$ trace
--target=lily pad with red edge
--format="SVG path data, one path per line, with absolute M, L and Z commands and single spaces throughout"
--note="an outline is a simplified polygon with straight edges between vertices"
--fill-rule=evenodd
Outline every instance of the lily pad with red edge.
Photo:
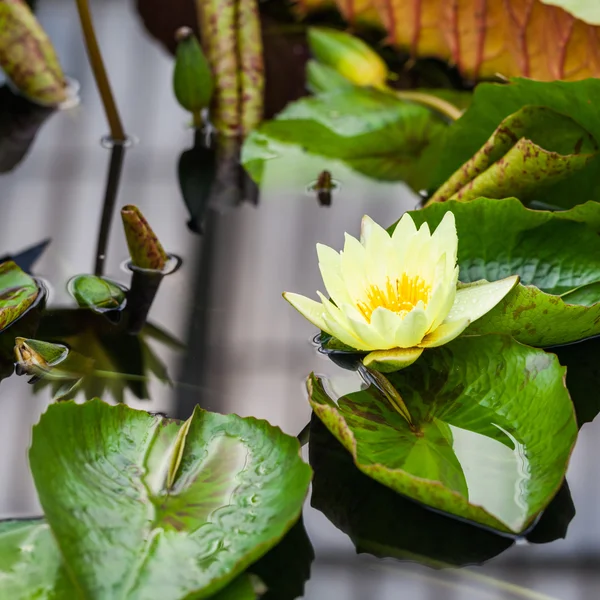
M 26 273 L 12 261 L 8 261 L 0 264 L 0 331 L 6 328 L 25 313 L 37 298 L 39 292 L 38 287 L 34 279 Z
M 357 374 L 355 389 L 346 377 L 339 395 L 340 382 L 323 380 L 311 375 L 309 382 L 310 403 L 319 418 L 351 454 L 359 470 L 395 491 L 436 509 L 505 533 L 519 534 L 528 529 L 560 488 L 577 435 L 577 425 L 572 403 L 564 383 L 565 370 L 555 355 L 520 344 L 507 336 L 488 335 L 461 337 L 440 348 L 430 349 L 411 367 L 388 376 L 410 413 L 413 425 L 392 406 L 385 394 L 373 384 L 366 388 Z

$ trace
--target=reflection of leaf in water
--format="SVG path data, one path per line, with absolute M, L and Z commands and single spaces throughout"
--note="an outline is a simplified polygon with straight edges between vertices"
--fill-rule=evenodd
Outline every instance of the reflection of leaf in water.
M 309 379 L 310 401 L 316 414 L 348 450 L 361 471 L 390 488 L 436 509 L 506 532 L 520 533 L 527 529 L 556 493 L 562 482 L 577 432 L 573 407 L 564 383 L 564 370 L 554 355 L 519 344 L 507 336 L 464 336 L 440 348 L 430 349 L 411 367 L 388 376 L 389 381 L 400 393 L 416 426 L 411 429 L 406 421 L 374 386 L 337 397 L 335 380 L 329 383 L 313 376 Z M 357 379 L 356 390 L 362 387 Z
M 83 379 L 75 389 L 68 389 L 67 399 L 70 393 L 81 393 L 87 399 L 95 397 L 110 396 L 118 402 L 123 402 L 125 391 L 129 390 L 135 397 L 142 400 L 149 399 L 148 383 L 153 375 L 163 382 L 170 383 L 166 367 L 148 342 L 153 339 L 173 350 L 180 350 L 182 345 L 168 333 L 161 329 L 151 325 L 145 327 L 139 335 L 129 335 L 120 327 L 110 322 L 101 315 L 82 309 L 55 309 L 47 312 L 42 319 L 36 337 L 50 342 L 61 343 L 94 362 L 94 371 L 90 374 L 82 373 Z M 64 382 L 43 379 L 35 384 L 36 391 L 50 385 L 55 394 L 60 392 L 64 398 L 65 391 L 62 387 Z
M 51 108 L 35 105 L 23 97 L 15 95 L 7 85 L 0 87 L 0 173 L 8 173 L 21 162 L 31 147 L 39 129 L 53 112 Z
M 41 256 L 49 244 L 51 240 L 48 238 L 14 255 L 6 255 L 0 258 L 0 263 L 8 261 L 12 261 L 24 271 L 30 274 L 34 264 Z

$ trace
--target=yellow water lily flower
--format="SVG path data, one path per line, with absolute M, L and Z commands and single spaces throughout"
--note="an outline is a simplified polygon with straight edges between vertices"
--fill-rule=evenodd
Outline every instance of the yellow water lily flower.
M 425 349 L 440 346 L 456 338 L 473 322 L 495 307 L 518 282 L 517 275 L 493 282 L 481 281 L 463 286 L 459 285 L 457 259 L 458 237 L 453 213 L 448 211 L 432 235 L 426 222 L 418 230 L 408 212 L 401 218 L 392 235 L 367 216 L 363 217 L 360 241 L 346 233 L 344 250 L 339 253 L 325 245 L 317 244 L 320 271 L 330 300 L 319 291 L 320 303 L 298 294 L 286 292 L 283 297 L 314 325 L 351 348 L 369 352 L 363 360 L 365 365 L 383 371 L 394 371 L 412 364 Z

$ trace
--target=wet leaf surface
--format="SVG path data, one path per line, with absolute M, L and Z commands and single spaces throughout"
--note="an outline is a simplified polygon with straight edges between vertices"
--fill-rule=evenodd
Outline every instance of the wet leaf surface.
M 521 533 L 549 503 L 561 485 L 577 432 L 574 409 L 564 384 L 564 370 L 555 356 L 520 344 L 505 336 L 475 336 L 460 338 L 440 348 L 427 350 L 413 366 L 387 377 L 404 401 L 416 426 L 412 429 L 375 386 L 338 396 L 334 392 L 336 384 L 311 376 L 309 380 L 310 402 L 316 414 L 353 456 L 355 464 L 362 472 L 397 492 L 437 509 L 501 531 Z M 356 391 L 361 389 L 358 377 Z
M 69 282 L 68 287 L 69 291 L 81 308 L 88 308 L 99 313 L 122 309 L 126 302 L 126 290 L 119 284 L 106 278 L 89 275 L 78 275 Z
M 180 465 L 172 487 L 166 488 L 168 464 L 180 424 L 123 406 L 110 406 L 96 399 L 79 406 L 71 402 L 51 405 L 34 430 L 29 460 L 42 507 L 75 581 L 84 594 L 100 599 L 135 598 L 155 594 L 158 589 L 163 600 L 177 600 L 186 596 L 207 597 L 221 589 L 278 542 L 298 519 L 311 476 L 310 468 L 299 458 L 297 441 L 261 420 L 209 413 L 197 408 L 190 423 Z
M 569 211 L 558 212 L 536 211 L 525 208 L 517 199 L 493 200 L 483 198 L 465 203 L 453 201 L 432 205 L 424 210 L 410 212 L 418 226 L 426 221 L 433 230 L 447 211 L 452 211 L 455 216 L 459 241 L 458 258 L 460 269 L 459 280 L 466 284 L 482 279 L 492 281 L 516 274 L 521 277 L 521 282 L 493 309 L 470 326 L 467 333 L 507 333 L 524 343 L 541 347 L 575 341 L 600 334 L 600 293 L 592 304 L 589 295 L 599 288 L 594 284 L 600 280 L 600 243 L 598 221 L 600 217 L 600 204 L 591 202 Z M 589 285 L 584 305 L 576 304 L 578 297 L 571 291 Z
M 0 523 L 0 595 L 13 600 L 71 600 L 77 597 L 79 593 L 63 565 L 59 549 L 48 525 L 42 518 L 29 520 L 5 521 Z M 221 591 L 210 597 L 214 600 L 252 600 L 256 598 L 250 578 L 243 574 Z
M 287 152 L 299 149 L 306 153 L 341 160 L 353 169 L 374 178 L 386 180 L 404 180 L 414 188 L 419 188 L 427 178 L 428 168 L 421 167 L 419 161 L 423 150 L 446 126 L 426 108 L 401 101 L 389 94 L 372 90 L 355 88 L 351 90 L 336 91 L 298 101 L 290 105 L 274 120 L 263 123 L 247 140 L 242 151 L 242 163 L 256 181 L 260 183 L 265 161 L 285 157 Z
M 38 296 L 38 288 L 35 280 L 23 271 L 12 261 L 8 261 L 0 264 L 0 332 L 24 314 L 33 303 Z

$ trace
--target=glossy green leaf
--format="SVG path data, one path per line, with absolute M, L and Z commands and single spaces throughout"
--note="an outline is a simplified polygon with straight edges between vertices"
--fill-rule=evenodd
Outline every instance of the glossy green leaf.
M 598 144 L 591 135 L 571 118 L 542 106 L 525 106 L 502 121 L 487 142 L 436 191 L 430 202 L 441 202 L 451 199 L 466 201 L 480 197 L 497 198 L 515 197 L 525 200 L 540 193 L 540 188 L 550 185 L 568 177 L 588 164 L 598 150 Z
M 0 522 L 0 597 L 12 600 L 72 600 L 79 597 L 79 592 L 69 578 L 68 569 L 64 568 L 59 549 L 47 523 L 41 519 L 9 521 Z M 257 597 L 253 589 L 252 578 L 243 574 L 210 599 L 215 600 L 253 600 Z
M 62 564 L 60 553 L 47 523 L 41 519 L 0 522 L 0 597 L 12 600 L 70 600 L 78 597 L 78 593 Z
M 8 261 L 0 264 L 0 331 L 4 329 L 21 316 L 31 306 L 38 296 L 38 288 L 36 283 L 33 278 L 23 271 L 12 261 Z
M 363 390 L 357 377 L 355 392 L 332 397 L 335 381 L 327 383 L 312 375 L 309 380 L 310 402 L 316 414 L 353 456 L 356 466 L 364 473 L 395 491 L 434 508 L 506 532 L 519 533 L 526 529 L 551 500 L 561 486 L 577 433 L 577 426 L 572 404 L 564 384 L 565 370 L 554 355 L 519 344 L 507 336 L 473 336 L 460 338 L 440 348 L 429 349 L 412 367 L 387 376 L 404 400 L 416 426 L 412 428 L 374 384 Z
M 434 189 L 441 185 L 483 146 L 504 119 L 528 105 L 541 106 L 571 118 L 598 142 L 600 138 L 600 116 L 595 107 L 596 99 L 600 93 L 600 79 L 590 79 L 574 82 L 542 82 L 525 79 L 514 79 L 508 84 L 494 84 L 484 83 L 477 86 L 470 106 L 466 113 L 440 136 L 427 152 L 432 168 L 431 179 L 427 188 Z M 600 199 L 600 156 L 596 155 L 583 170 L 549 186 L 541 188 L 538 195 L 533 194 L 530 198 L 557 206 L 570 207 L 591 199 Z M 548 121 L 549 135 L 552 123 Z
M 588 296 L 597 288 L 594 284 L 600 280 L 600 242 L 598 220 L 600 216 L 600 204 L 592 202 L 569 211 L 558 212 L 536 211 L 525 208 L 517 199 L 493 200 L 482 198 L 468 202 L 449 201 L 432 205 L 423 210 L 410 212 L 417 225 L 427 222 L 433 230 L 447 211 L 452 211 L 455 217 L 459 242 L 458 248 L 459 280 L 466 284 L 482 279 L 497 280 L 517 273 L 522 281 L 493 309 L 470 326 L 467 333 L 508 333 L 521 342 L 540 347 L 570 342 L 600 334 L 600 293 L 593 304 Z M 574 303 L 579 299 L 573 290 L 591 285 L 584 305 Z
M 68 286 L 68 290 L 77 302 L 80 307 L 90 309 L 102 313 L 123 308 L 126 302 L 126 290 L 120 285 L 106 278 L 92 275 L 79 275 L 70 280 Z
M 355 88 L 351 90 L 340 90 L 309 98 L 302 99 L 290 105 L 274 120 L 263 123 L 247 140 L 242 150 L 242 163 L 256 181 L 260 183 L 265 161 L 285 156 L 286 152 L 301 149 L 307 153 L 339 159 L 355 170 L 374 178 L 386 180 L 405 180 L 411 185 L 418 188 L 427 172 L 420 162 L 422 150 L 447 126 L 426 108 L 399 100 L 392 95 L 370 89 Z
M 310 468 L 300 459 L 297 441 L 261 420 L 210 413 L 197 408 L 189 426 L 178 470 L 170 490 L 165 485 L 180 424 L 120 405 L 110 406 L 96 399 L 79 406 L 71 402 L 51 405 L 34 430 L 29 459 L 40 502 L 74 580 L 86 596 L 114 600 L 158 596 L 163 600 L 210 597 L 278 542 L 298 518 L 310 480 Z

